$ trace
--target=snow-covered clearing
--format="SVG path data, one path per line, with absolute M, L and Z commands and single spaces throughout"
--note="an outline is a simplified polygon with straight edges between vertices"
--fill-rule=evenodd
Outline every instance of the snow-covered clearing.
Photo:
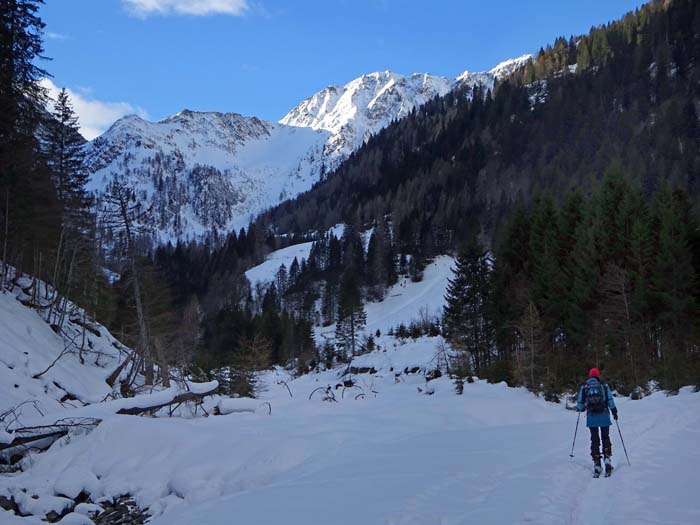
M 388 289 L 383 302 L 369 303 L 364 304 L 367 317 L 365 334 L 373 334 L 378 330 L 383 334 L 387 333 L 389 329 L 395 328 L 401 324 L 408 326 L 411 322 L 418 321 L 423 317 L 439 317 L 442 313 L 442 309 L 449 278 L 451 278 L 454 259 L 449 256 L 439 256 L 425 268 L 423 279 L 419 282 L 413 282 L 407 276 L 401 276 L 399 282 Z M 316 332 L 317 341 L 322 344 L 324 340 L 333 340 L 335 336 L 335 324 L 325 327 L 317 327 Z
M 250 269 L 244 273 L 254 289 L 258 285 L 266 286 L 275 281 L 278 272 L 283 264 L 288 271 L 295 258 L 299 264 L 308 259 L 313 243 L 314 242 L 307 242 L 289 246 L 272 252 L 267 257 L 264 262 Z M 326 232 L 332 234 L 338 238 L 342 237 L 345 226 L 344 224 L 337 224 Z M 365 249 L 368 242 L 370 233 L 365 232 Z
M 246 277 L 254 288 L 258 284 L 266 285 L 274 281 L 279 270 L 283 264 L 287 271 L 296 257 L 299 264 L 304 260 L 308 259 L 313 243 L 313 241 L 294 245 L 272 252 L 263 263 L 250 269 L 245 272 Z

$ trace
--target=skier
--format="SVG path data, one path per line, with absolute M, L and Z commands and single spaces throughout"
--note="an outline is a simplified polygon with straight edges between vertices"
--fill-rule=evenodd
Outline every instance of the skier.
M 602 471 L 601 463 L 600 444 L 602 435 L 602 442 L 606 477 L 610 476 L 612 472 L 611 456 L 612 452 L 609 431 L 611 423 L 610 412 L 615 420 L 619 419 L 610 387 L 600 381 L 600 371 L 596 368 L 592 368 L 589 373 L 589 378 L 582 386 L 579 391 L 576 409 L 580 412 L 587 411 L 587 426 L 590 430 L 591 438 L 591 453 L 594 463 L 594 477 L 599 477 Z

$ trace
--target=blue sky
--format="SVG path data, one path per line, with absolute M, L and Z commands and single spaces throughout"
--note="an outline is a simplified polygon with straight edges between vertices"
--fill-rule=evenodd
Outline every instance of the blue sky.
M 276 121 L 300 101 L 328 85 L 344 83 L 366 72 L 388 69 L 401 73 L 426 72 L 453 77 L 465 70 L 483 71 L 506 59 L 535 51 L 558 36 L 585 33 L 592 26 L 612 20 L 641 4 L 641 0 L 451 0 L 287 0 L 48 0 L 40 12 L 46 24 L 46 55 L 54 59 L 44 65 L 54 75 L 53 84 L 70 88 L 90 136 L 98 133 L 122 113 L 135 112 L 156 120 L 183 109 L 231 111 Z

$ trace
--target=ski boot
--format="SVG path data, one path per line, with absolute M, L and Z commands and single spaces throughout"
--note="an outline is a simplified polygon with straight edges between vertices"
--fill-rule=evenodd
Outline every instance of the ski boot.
M 594 465 L 594 469 L 593 478 L 597 478 L 601 475 L 602 471 L 602 467 L 601 462 L 600 455 L 594 455 L 593 457 Z
M 604 459 L 605 471 L 605 477 L 610 477 L 612 473 L 613 469 L 613 467 L 611 461 L 611 456 L 609 455 L 605 455 Z

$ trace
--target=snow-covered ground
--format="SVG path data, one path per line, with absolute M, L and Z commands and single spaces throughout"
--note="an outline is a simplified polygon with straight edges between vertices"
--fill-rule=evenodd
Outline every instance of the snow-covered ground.
M 398 283 L 388 289 L 383 302 L 369 303 L 364 304 L 367 317 L 365 333 L 374 334 L 378 329 L 383 336 L 391 329 L 403 324 L 407 326 L 414 321 L 418 321 L 423 317 L 433 318 L 441 316 L 448 280 L 452 275 L 452 269 L 454 265 L 454 259 L 449 256 L 439 256 L 425 268 L 423 279 L 419 282 L 412 282 L 410 278 L 402 276 Z M 334 340 L 335 332 L 335 324 L 325 327 L 316 328 L 316 337 L 320 344 L 326 340 Z
M 111 336 L 105 328 L 98 324 L 90 324 L 91 330 L 85 332 L 84 363 L 80 361 L 79 348 L 82 343 L 82 328 L 79 324 L 81 310 L 66 319 L 63 336 L 57 335 L 35 310 L 22 305 L 17 299 L 28 299 L 18 286 L 12 291 L 0 292 L 0 414 L 25 402 L 31 402 L 23 407 L 22 411 L 26 414 L 48 413 L 67 409 L 87 403 L 99 402 L 113 391 L 104 381 L 117 366 L 128 350 Z M 29 279 L 21 279 L 20 283 L 27 286 L 31 283 Z M 48 369 L 41 377 L 34 377 Z M 71 340 L 75 340 L 75 345 L 68 345 Z
M 95 498 L 131 494 L 154 515 L 153 525 L 228 524 L 232 521 L 254 524 L 343 524 L 590 523 L 699 523 L 694 469 L 700 460 L 700 396 L 685 389 L 678 396 L 668 398 L 661 392 L 639 401 L 617 398 L 620 420 L 632 464 L 627 467 L 616 430 L 612 433 L 616 470 L 611 479 L 592 479 L 586 429 L 580 427 L 575 459 L 568 458 L 577 414 L 521 390 L 479 381 L 466 385 L 462 396 L 455 395 L 452 383 L 444 377 L 430 382 L 434 395 L 420 394 L 426 380 L 418 375 L 403 375 L 397 381 L 391 372 L 356 378 L 361 388 L 333 390 L 338 403 L 321 401 L 321 391 L 308 400 L 313 389 L 339 382 L 335 371 L 309 375 L 288 383 L 295 398 L 273 380 L 287 377 L 280 371 L 270 375 L 264 399 L 272 404 L 272 414 L 262 411 L 201 419 L 157 419 L 115 415 L 104 420 L 90 435 L 76 437 L 36 457 L 27 472 L 0 479 L 0 494 L 12 494 L 28 506 L 60 505 L 59 494 L 73 496 L 88 488 Z M 2 523 L 39 524 L 36 518 L 18 519 L 0 514 Z
M 273 252 L 269 255 L 264 262 L 256 266 L 245 272 L 246 277 L 250 282 L 253 288 L 259 283 L 263 285 L 273 282 L 281 266 L 284 265 L 288 271 L 295 257 L 300 265 L 303 260 L 307 260 L 313 243 L 308 242 L 290 246 Z

